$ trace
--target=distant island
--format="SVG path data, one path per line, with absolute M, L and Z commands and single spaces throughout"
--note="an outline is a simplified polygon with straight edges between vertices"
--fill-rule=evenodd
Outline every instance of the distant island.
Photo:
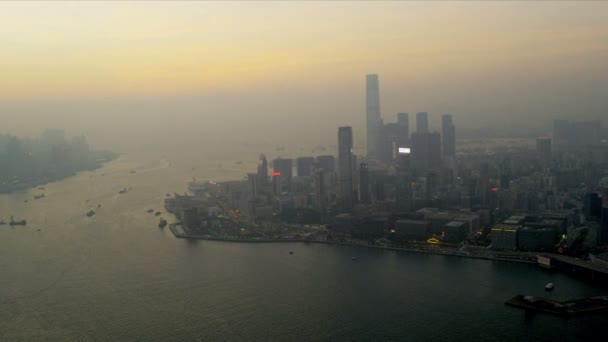
M 90 150 L 86 138 L 82 136 L 66 139 L 64 130 L 53 129 L 45 131 L 40 137 L 32 139 L 28 138 L 22 138 L 6 134 L 0 134 L 0 193 L 9 193 L 41 185 L 75 175 L 78 171 L 98 169 L 103 163 L 116 159 L 119 154 L 109 151 L 96 151 Z

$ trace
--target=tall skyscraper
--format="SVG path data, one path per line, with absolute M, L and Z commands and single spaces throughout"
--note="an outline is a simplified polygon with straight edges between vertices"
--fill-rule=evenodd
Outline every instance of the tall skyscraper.
M 429 131 L 428 117 L 428 113 L 426 112 L 420 112 L 416 114 L 416 132 L 419 133 L 428 133 Z
M 314 173 L 315 199 L 315 206 L 322 214 L 325 210 L 327 205 L 327 194 L 326 173 L 328 172 L 322 169 L 317 169 Z
M 374 74 L 366 75 L 366 109 L 367 141 L 367 153 L 369 158 L 377 158 L 378 154 L 378 145 L 381 134 L 381 130 L 383 125 L 380 112 L 380 105 L 379 86 L 378 75 Z
M 264 188 L 266 185 L 268 181 L 268 163 L 265 155 L 261 154 L 259 158 L 260 162 L 258 166 L 258 173 L 257 171 L 258 177 L 258 181 L 260 188 Z
M 312 175 L 312 172 L 314 164 L 314 158 L 312 157 L 300 157 L 296 159 L 297 175 L 300 177 L 308 177 Z
M 352 128 L 348 126 L 343 127 L 339 127 L 338 134 L 338 161 L 339 183 L 339 192 L 341 207 L 346 210 L 351 209 L 353 205 L 353 192 L 352 153 L 353 141 Z
M 366 204 L 370 202 L 371 195 L 370 192 L 369 175 L 368 164 L 364 162 L 359 165 L 359 194 L 360 202 Z
M 430 169 L 436 169 L 441 167 L 441 136 L 438 132 L 428 133 L 417 133 L 412 134 L 412 148 L 411 152 L 412 156 L 412 166 L 420 173 L 424 174 Z
M 335 172 L 335 157 L 332 155 L 323 155 L 321 156 L 317 156 L 316 159 L 316 163 L 315 167 L 318 169 L 322 169 L 328 172 Z
M 407 113 L 398 113 L 397 116 L 397 124 L 399 127 L 399 132 L 398 147 L 409 147 L 409 114 Z
M 442 117 L 442 151 L 444 157 L 455 157 L 455 127 L 452 119 L 452 115 L 448 114 L 444 114 Z
M 293 163 L 292 159 L 276 158 L 278 159 L 273 160 L 273 172 L 274 170 L 273 178 L 277 178 L 280 183 L 281 190 L 286 190 L 287 192 L 291 191 L 291 185 L 292 175 Z

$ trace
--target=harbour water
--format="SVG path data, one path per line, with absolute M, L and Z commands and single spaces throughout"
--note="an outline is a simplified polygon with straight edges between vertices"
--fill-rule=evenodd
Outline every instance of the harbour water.
M 125 155 L 100 169 L 46 185 L 45 198 L 23 202 L 42 192 L 34 188 L 26 192 L 0 196 L 0 217 L 7 220 L 10 215 L 29 221 L 26 227 L 0 226 L 0 341 L 62 341 L 311 340 L 474 340 L 478 341 L 529 340 L 601 340 L 599 333 L 608 325 L 608 317 L 604 315 L 566 319 L 543 315 L 526 316 L 523 311 L 505 306 L 503 301 L 517 294 L 540 295 L 559 300 L 606 294 L 603 288 L 531 265 L 328 245 L 297 243 L 246 244 L 175 239 L 169 230 L 157 228 L 158 218 L 145 209 L 161 210 L 163 217 L 173 219 L 161 209 L 165 193 L 182 192 L 193 174 L 211 179 L 240 178 L 250 165 L 246 163 L 238 168 L 220 167 L 217 162 L 196 166 L 161 155 Z M 548 281 L 555 284 L 555 291 L 547 294 L 543 288 Z M 97 213 L 90 218 L 85 215 L 91 205 Z M 125 187 L 131 189 L 125 194 L 117 193 Z

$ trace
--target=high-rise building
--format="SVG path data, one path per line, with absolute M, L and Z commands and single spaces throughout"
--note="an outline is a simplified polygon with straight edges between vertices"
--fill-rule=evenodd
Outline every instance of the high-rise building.
M 314 173 L 315 199 L 315 206 L 318 211 L 324 212 L 326 208 L 327 204 L 327 194 L 326 173 L 328 172 L 322 169 L 317 169 Z
M 547 137 L 540 137 L 536 139 L 536 151 L 540 160 L 545 163 L 551 161 L 551 139 Z
M 287 192 L 291 191 L 291 183 L 292 177 L 293 163 L 292 159 L 276 158 L 278 159 L 273 160 L 273 178 L 277 178 L 277 179 L 281 184 L 281 190 L 286 190 Z
M 442 148 L 443 156 L 449 158 L 455 156 L 455 127 L 452 119 L 452 115 L 448 114 L 444 114 L 442 117 Z
M 258 194 L 258 175 L 255 173 L 249 173 L 248 176 L 248 188 L 249 198 L 252 200 L 256 198 Z
M 348 126 L 340 127 L 338 131 L 338 156 L 339 188 L 339 196 L 342 209 L 348 210 L 352 208 L 353 204 L 353 192 L 352 155 L 353 139 L 352 128 Z
M 268 163 L 265 155 L 261 154 L 259 158 L 260 159 L 260 163 L 258 166 L 258 170 L 257 174 L 258 176 L 258 182 L 260 187 L 265 187 L 268 181 Z
M 416 114 L 416 132 L 419 133 L 428 133 L 429 131 L 428 117 L 428 113 L 426 112 L 420 112 Z
M 409 114 L 403 112 L 397 114 L 397 124 L 399 128 L 399 138 L 397 142 L 399 147 L 404 148 L 409 146 Z
M 378 158 L 378 143 L 381 136 L 381 130 L 383 125 L 381 117 L 380 107 L 379 83 L 377 74 L 366 75 L 366 111 L 367 145 L 367 153 L 369 158 Z
M 297 173 L 298 177 L 308 177 L 312 175 L 312 172 L 314 164 L 314 158 L 312 157 L 300 157 L 296 159 Z
M 427 170 L 439 168 L 441 167 L 441 136 L 438 132 L 428 133 L 417 133 L 412 134 L 412 147 L 411 151 L 412 159 L 412 167 L 417 170 L 420 174 L 424 174 Z
M 316 163 L 315 167 L 318 169 L 322 169 L 328 172 L 335 172 L 335 157 L 332 155 L 323 155 L 321 156 L 317 156 L 316 159 Z
M 371 196 L 370 192 L 369 175 L 368 164 L 364 162 L 359 165 L 359 190 L 358 190 L 360 202 L 366 204 L 370 202 Z

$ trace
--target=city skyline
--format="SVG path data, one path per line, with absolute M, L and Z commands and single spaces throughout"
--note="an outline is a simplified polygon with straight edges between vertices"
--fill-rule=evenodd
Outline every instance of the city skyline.
M 145 120 L 148 126 L 139 140 L 148 142 L 178 122 L 184 138 L 193 140 L 215 135 L 218 129 L 198 133 L 210 126 L 233 130 L 248 139 L 275 140 L 295 135 L 299 128 L 312 129 L 319 120 L 332 127 L 349 123 L 358 137 L 365 128 L 365 89 L 361 84 L 361 74 L 381 74 L 381 118 L 386 119 L 401 111 L 458 114 L 460 132 L 491 126 L 513 131 L 543 128 L 553 118 L 603 119 L 606 112 L 605 96 L 608 26 L 603 19 L 608 7 L 607 3 L 513 3 L 509 2 L 431 3 L 402 2 L 260 3 L 160 2 L 156 3 L 80 2 L 18 3 L 0 3 L 0 19 L 4 25 L 0 37 L 8 51 L 0 57 L 0 89 L 0 127 L 20 135 L 35 135 L 61 120 L 67 130 L 86 133 L 96 145 L 124 146 L 133 132 L 127 128 Z M 271 125 L 282 129 L 270 129 L 263 137 L 253 133 Z M 327 128 L 321 135 L 333 142 L 333 129 Z M 430 122 L 431 127 L 440 127 L 438 119 Z

